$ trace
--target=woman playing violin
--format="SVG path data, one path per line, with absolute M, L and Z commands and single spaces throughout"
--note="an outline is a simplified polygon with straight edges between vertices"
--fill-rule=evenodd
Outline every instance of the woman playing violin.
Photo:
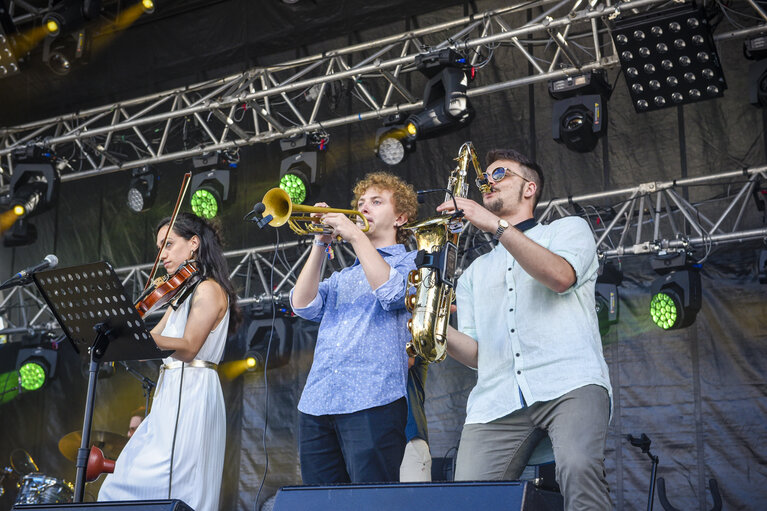
M 157 229 L 157 241 L 161 262 L 169 276 L 190 261 L 195 261 L 202 278 L 181 303 L 171 303 L 160 322 L 152 329 L 153 338 L 160 348 L 174 351 L 173 355 L 165 359 L 150 413 L 133 435 L 117 460 L 114 473 L 106 477 L 99 494 L 99 501 L 138 500 L 175 498 L 184 501 L 197 511 L 216 511 L 218 506 L 225 448 L 225 408 L 216 365 L 222 358 L 227 334 L 239 320 L 235 294 L 229 278 L 219 235 L 212 223 L 188 213 L 180 213 L 169 233 L 169 218 L 161 221 Z

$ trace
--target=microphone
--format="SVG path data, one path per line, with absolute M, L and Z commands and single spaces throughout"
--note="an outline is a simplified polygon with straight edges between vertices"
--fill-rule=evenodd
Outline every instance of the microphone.
M 1 285 L 0 284 L 0 289 L 4 289 L 18 285 L 22 285 L 27 283 L 32 275 L 40 271 L 50 268 L 55 268 L 58 264 L 58 258 L 53 254 L 49 254 L 44 259 L 44 260 L 36 265 L 26 268 L 20 271 Z
M 261 202 L 256 203 L 252 210 L 243 217 L 243 220 L 247 220 L 256 221 L 261 219 L 261 215 L 265 210 L 265 205 Z

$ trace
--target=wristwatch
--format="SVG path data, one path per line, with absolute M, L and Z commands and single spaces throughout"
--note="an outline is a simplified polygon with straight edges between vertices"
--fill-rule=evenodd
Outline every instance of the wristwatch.
M 505 219 L 501 218 L 498 222 L 498 226 L 493 236 L 493 240 L 499 240 L 502 235 L 504 232 L 509 226 L 509 224 Z

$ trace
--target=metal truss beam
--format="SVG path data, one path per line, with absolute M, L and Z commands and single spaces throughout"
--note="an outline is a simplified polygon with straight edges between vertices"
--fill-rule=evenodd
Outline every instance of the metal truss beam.
M 760 240 L 767 243 L 767 226 L 754 227 L 753 191 L 767 182 L 767 165 L 674 181 L 644 183 L 633 187 L 550 201 L 539 207 L 538 219 L 544 224 L 561 217 L 573 215 L 585 218 L 592 226 L 601 262 L 633 256 L 649 256 L 681 251 L 699 255 L 698 262 L 704 262 L 714 246 Z M 270 315 L 272 304 L 289 315 L 288 295 L 311 248 L 308 238 L 271 245 L 226 252 L 225 256 L 231 270 L 230 276 L 238 293 L 240 305 L 255 315 Z M 24 335 L 58 330 L 57 322 L 33 286 L 13 289 L 0 298 L 0 318 L 5 323 L 0 329 L 0 335 Z M 469 226 L 462 236 L 459 257 L 459 273 L 477 256 L 489 250 L 493 243 L 488 235 Z M 135 299 L 140 293 L 147 279 L 151 263 L 116 269 L 126 289 Z M 325 261 L 323 270 L 324 277 L 355 262 L 355 255 L 347 244 L 335 243 L 335 260 Z M 685 198 L 685 189 L 703 197 L 695 202 Z
M 0 172 L 0 187 L 8 183 L 13 171 L 12 152 L 33 143 L 57 152 L 63 182 L 221 151 L 237 151 L 239 147 L 267 142 L 304 133 L 315 132 L 422 109 L 422 91 L 411 90 L 405 76 L 415 70 L 416 55 L 449 46 L 467 56 L 472 64 L 481 69 L 503 50 L 519 53 L 533 65 L 529 74 L 526 66 L 517 66 L 514 79 L 469 88 L 470 98 L 589 71 L 617 67 L 619 62 L 608 35 L 607 21 L 624 11 L 640 12 L 668 2 L 664 0 L 635 0 L 613 4 L 579 0 L 534 0 L 367 42 L 269 66 L 253 68 L 244 73 L 14 127 L 0 129 L 0 155 L 6 162 L 6 172 Z M 760 21 L 758 25 L 719 34 L 716 39 L 739 37 L 767 29 L 767 24 Z M 535 8 L 543 12 L 530 22 L 515 25 L 521 12 Z M 354 97 L 350 106 L 338 100 L 344 92 Z

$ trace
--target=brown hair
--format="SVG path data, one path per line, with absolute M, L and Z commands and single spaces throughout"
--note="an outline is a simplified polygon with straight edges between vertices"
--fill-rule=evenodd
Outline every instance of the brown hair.
M 535 161 L 523 154 L 513 149 L 491 149 L 486 155 L 486 166 L 489 166 L 496 161 L 501 160 L 508 160 L 516 162 L 521 166 L 526 178 L 536 183 L 536 191 L 533 209 L 537 206 L 542 194 L 544 183 L 544 177 L 542 169 Z
M 408 222 L 412 222 L 416 219 L 418 206 L 416 192 L 412 185 L 408 184 L 400 178 L 390 173 L 381 171 L 367 174 L 363 179 L 356 184 L 353 190 L 354 198 L 351 203 L 353 208 L 357 209 L 357 203 L 360 197 L 370 188 L 375 188 L 391 192 L 395 211 L 398 215 L 402 214 L 407 217 Z M 397 228 L 397 243 L 405 243 L 411 233 L 401 226 Z

